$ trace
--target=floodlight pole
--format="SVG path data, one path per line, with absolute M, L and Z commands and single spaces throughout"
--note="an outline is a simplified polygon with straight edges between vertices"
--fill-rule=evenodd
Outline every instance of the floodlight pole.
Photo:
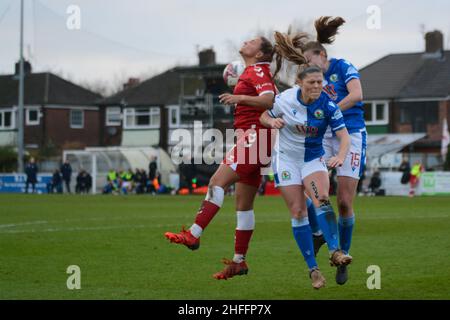
M 18 145 L 18 172 L 23 174 L 24 170 L 23 156 L 24 154 L 24 69 L 23 46 L 23 29 L 24 7 L 24 2 L 25 1 L 21 0 L 20 26 L 20 51 L 19 84 L 19 90 L 18 113 L 18 139 L 17 137 Z

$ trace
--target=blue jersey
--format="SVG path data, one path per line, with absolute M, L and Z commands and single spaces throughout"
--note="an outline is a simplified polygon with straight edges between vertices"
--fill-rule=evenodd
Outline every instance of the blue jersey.
M 349 62 L 343 59 L 336 59 L 334 58 L 329 61 L 330 63 L 328 70 L 324 75 L 325 80 L 324 83 L 324 90 L 333 102 L 338 103 L 348 95 L 349 93 L 346 86 L 348 82 L 354 79 L 361 79 L 358 70 Z M 349 133 L 357 132 L 361 129 L 365 128 L 363 102 L 359 102 L 343 112 L 345 123 Z
M 322 144 L 323 138 L 328 126 L 330 126 L 333 132 L 345 128 L 344 118 L 340 109 L 323 91 L 318 99 L 310 104 L 305 104 L 301 99 L 301 87 L 294 87 L 283 92 L 276 96 L 273 108 L 268 111 L 269 115 L 274 118 L 282 118 L 286 124 L 280 131 L 274 149 L 274 156 L 278 156 L 290 160 L 298 161 L 298 163 L 311 161 L 324 155 L 324 150 Z

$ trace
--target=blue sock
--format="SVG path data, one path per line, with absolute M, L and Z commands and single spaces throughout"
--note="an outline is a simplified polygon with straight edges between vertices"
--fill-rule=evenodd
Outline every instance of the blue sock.
M 292 228 L 294 237 L 301 252 L 310 270 L 313 268 L 317 267 L 317 263 L 314 256 L 314 250 L 312 238 L 312 234 L 307 217 L 298 219 L 292 218 Z
M 320 231 L 321 231 L 319 226 L 318 224 L 316 212 L 314 205 L 312 201 L 308 196 L 306 199 L 309 223 L 313 234 L 317 233 Z
M 339 217 L 339 235 L 340 247 L 344 252 L 348 254 L 351 244 L 353 227 L 355 220 L 354 213 L 352 216 L 347 218 Z
M 335 213 L 331 205 L 323 205 L 316 209 L 317 213 L 317 219 L 321 230 L 322 230 L 323 234 L 328 246 L 329 251 L 333 251 L 338 249 L 338 230 Z

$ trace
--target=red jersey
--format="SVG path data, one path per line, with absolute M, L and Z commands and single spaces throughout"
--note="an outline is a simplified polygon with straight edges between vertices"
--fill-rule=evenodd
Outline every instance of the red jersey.
M 266 62 L 261 63 L 257 63 L 247 67 L 239 78 L 233 93 L 235 95 L 239 95 L 258 96 L 270 93 L 274 95 L 276 94 L 276 90 L 275 85 L 272 79 L 272 75 L 270 71 L 270 63 Z M 241 129 L 245 130 L 250 129 L 254 124 L 256 128 L 265 128 L 260 123 L 259 119 L 261 115 L 265 110 L 262 108 L 237 104 L 234 113 L 234 125 L 235 129 Z

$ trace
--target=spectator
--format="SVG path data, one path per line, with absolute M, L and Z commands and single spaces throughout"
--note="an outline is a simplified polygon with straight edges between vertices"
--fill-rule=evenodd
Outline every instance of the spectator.
M 86 190 L 85 188 L 86 193 L 90 193 L 92 186 L 93 188 L 92 183 L 92 177 L 89 172 L 85 172 L 85 186 Z
M 149 179 L 152 180 L 155 178 L 157 169 L 157 160 L 156 156 L 152 156 L 151 159 L 149 166 Z
M 135 181 L 136 187 L 136 193 L 138 194 L 142 194 L 146 192 L 147 186 L 147 177 L 146 173 L 144 169 L 137 169 L 137 170 L 134 181 Z
M 92 186 L 92 179 L 90 175 L 84 170 L 80 171 L 76 179 L 76 193 L 88 193 L 90 189 Z
M 130 168 L 127 172 L 123 171 L 121 172 L 120 177 L 122 182 L 121 185 L 121 189 L 123 194 L 128 194 L 128 193 L 133 191 L 133 187 L 134 175 L 132 169 Z
M 118 192 L 119 186 L 119 179 L 118 175 L 116 171 L 112 169 L 110 169 L 107 175 L 107 183 L 104 188 L 103 191 L 104 194 L 114 193 Z
M 25 193 L 28 193 L 29 185 L 30 183 L 32 187 L 32 193 L 36 193 L 35 187 L 37 180 L 38 167 L 35 163 L 35 159 L 31 158 L 29 163 L 26 166 L 25 171 L 27 179 L 26 182 Z
M 420 162 L 416 162 L 411 169 L 410 174 L 410 191 L 409 196 L 412 197 L 415 195 L 415 190 L 417 186 L 419 183 L 421 174 L 424 170 L 424 168 Z
M 136 172 L 134 176 L 133 181 L 135 188 L 136 194 L 140 194 L 142 193 L 141 190 L 141 171 L 140 169 L 136 169 Z
M 401 179 L 401 183 L 403 184 L 407 184 L 410 180 L 410 176 L 411 168 L 409 162 L 405 159 L 404 159 L 401 164 L 399 168 L 399 171 L 403 172 Z
M 192 180 L 197 177 L 197 171 L 195 165 L 190 159 L 186 161 L 185 161 L 179 165 L 180 175 L 181 178 L 181 182 L 183 186 L 188 188 L 189 189 L 189 193 L 192 194 L 193 192 Z
M 62 164 L 60 169 L 62 176 L 62 178 L 65 184 L 67 193 L 71 193 L 70 185 L 72 173 L 72 168 L 68 160 L 66 159 L 64 163 Z
M 380 172 L 378 170 L 374 172 L 372 176 L 368 187 L 371 193 L 371 194 L 375 195 L 379 194 L 380 188 L 382 183 L 381 180 Z
M 56 188 L 56 192 L 61 194 L 63 190 L 62 189 L 62 179 L 61 174 L 59 170 L 55 170 L 52 177 L 51 181 L 47 184 L 47 189 L 48 193 L 54 193 L 54 192 Z

